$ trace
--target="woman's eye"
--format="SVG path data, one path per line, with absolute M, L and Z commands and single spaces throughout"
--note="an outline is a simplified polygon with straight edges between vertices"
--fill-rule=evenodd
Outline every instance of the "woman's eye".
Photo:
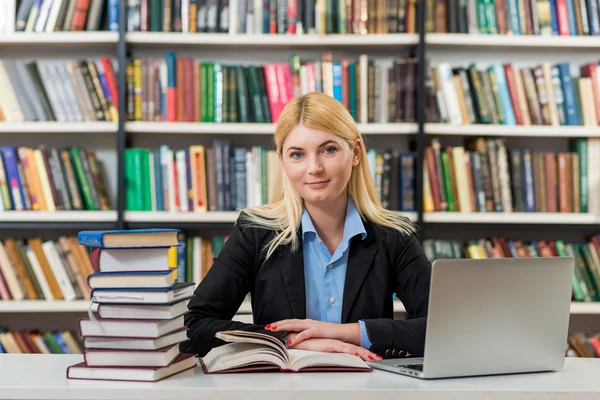
M 299 152 L 294 152 L 290 154 L 290 158 L 294 159 L 298 159 L 301 158 L 302 154 Z
M 324 152 L 328 154 L 333 154 L 338 150 L 334 147 L 328 147 L 324 149 Z

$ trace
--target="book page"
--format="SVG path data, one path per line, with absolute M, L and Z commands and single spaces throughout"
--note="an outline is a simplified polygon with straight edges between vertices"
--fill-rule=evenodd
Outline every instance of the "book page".
M 255 332 L 250 332 L 237 330 L 235 331 L 224 331 L 216 333 L 215 337 L 224 341 L 231 343 L 255 343 L 270 347 L 279 353 L 288 365 L 290 364 L 290 358 L 286 347 L 277 339 L 269 335 Z
M 282 369 L 288 368 L 288 364 L 284 358 L 275 350 L 263 344 L 247 343 L 232 343 L 214 348 L 202 359 L 209 373 L 214 372 L 253 366 L 269 364 L 276 366 Z
M 305 368 L 320 367 L 336 367 L 347 368 L 370 369 L 370 368 L 360 357 L 352 355 L 340 353 L 336 353 L 318 352 L 302 350 L 292 350 L 288 350 L 291 358 L 291 366 L 294 371 L 298 371 Z

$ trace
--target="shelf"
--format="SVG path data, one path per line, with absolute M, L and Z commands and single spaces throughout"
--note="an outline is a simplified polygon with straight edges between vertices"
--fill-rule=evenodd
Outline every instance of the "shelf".
M 364 35 L 342 34 L 319 35 L 249 34 L 232 35 L 225 33 L 218 34 L 198 33 L 131 32 L 126 34 L 126 43 L 138 45 L 189 45 L 238 47 L 266 48 L 271 47 L 314 47 L 318 48 L 335 47 L 387 47 L 410 46 L 418 44 L 418 34 L 378 34 Z
M 277 124 L 265 123 L 208 123 L 186 122 L 126 122 L 125 129 L 127 133 L 152 134 L 256 134 L 273 135 Z M 372 123 L 370 124 L 358 124 L 359 131 L 363 134 L 389 134 L 393 135 L 406 134 L 416 134 L 418 130 L 417 124 L 403 123 Z
M 429 212 L 424 214 L 423 218 L 425 223 L 448 223 L 471 224 L 573 224 L 589 225 L 598 223 L 595 215 L 587 213 L 527 213 L 523 212 L 505 213 L 498 213 L 494 212 L 484 213 L 439 212 Z
M 426 134 L 433 135 L 483 136 L 524 137 L 542 137 L 565 138 L 590 137 L 600 137 L 600 127 L 586 126 L 521 126 L 493 125 L 478 124 L 466 125 L 440 124 L 430 123 L 425 125 L 424 129 Z
M 457 47 L 479 49 L 492 47 L 497 48 L 503 47 L 507 48 L 516 49 L 520 48 L 529 49 L 533 48 L 542 49 L 555 50 L 559 48 L 563 50 L 589 49 L 591 50 L 600 49 L 600 40 L 595 36 L 565 36 L 501 35 L 471 34 L 443 33 L 427 33 L 424 38 L 429 49 L 437 47 L 445 50 L 449 48 L 455 48 Z
M 115 44 L 118 42 L 118 32 L 110 32 L 106 31 L 98 32 L 87 32 L 65 32 L 39 33 L 19 32 L 7 35 L 0 35 L 0 46 L 13 45 L 23 46 L 42 45 L 63 45 L 84 44 L 88 45 Z
M 237 220 L 239 213 L 235 211 L 199 212 L 188 212 L 136 211 L 126 211 L 124 215 L 125 222 L 130 223 L 163 224 L 167 223 L 172 225 L 179 224 L 202 223 L 233 223 Z M 403 214 L 413 221 L 417 219 L 417 212 L 404 212 Z
M 62 301 L 58 300 L 54 301 L 38 300 L 8 301 L 0 301 L 0 313 L 67 313 L 71 312 L 76 313 L 83 313 L 87 312 L 90 302 L 86 300 Z M 571 302 L 571 314 L 582 315 L 589 315 L 600 314 L 600 302 Z M 236 314 L 252 314 L 251 303 L 248 301 L 244 301 Z M 404 313 L 405 309 L 403 305 L 400 301 L 394 301 L 393 305 L 395 313 Z M 94 305 L 92 310 L 96 311 L 98 305 Z
M 116 133 L 118 130 L 118 124 L 110 122 L 28 122 L 16 123 L 0 122 L 0 133 L 79 133 L 83 134 L 98 133 Z
M 5 211 L 0 213 L 0 223 L 11 222 L 82 222 L 86 223 L 101 222 L 115 222 L 117 219 L 117 211 L 58 211 L 54 212 L 42 211 Z

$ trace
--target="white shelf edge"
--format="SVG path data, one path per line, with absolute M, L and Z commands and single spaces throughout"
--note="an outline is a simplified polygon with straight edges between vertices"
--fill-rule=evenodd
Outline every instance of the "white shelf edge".
M 225 45 L 232 46 L 262 47 L 281 46 L 321 47 L 334 46 L 346 46 L 350 47 L 369 46 L 382 46 L 417 45 L 419 36 L 415 34 L 374 34 L 366 35 L 344 34 L 316 35 L 296 35 L 244 34 L 235 35 L 226 33 L 216 34 L 196 33 L 129 32 L 126 35 L 126 43 L 133 44 L 157 45 L 161 44 L 174 45 L 194 45 L 217 46 Z
M 491 212 L 485 213 L 437 212 L 426 212 L 423 216 L 424 223 L 479 223 L 483 224 L 487 223 L 510 224 L 594 224 L 598 223 L 598 219 L 595 215 L 588 213 L 532 213 L 524 212 L 502 213 Z
M 0 313 L 50 313 L 87 312 L 90 304 L 89 300 L 59 301 L 34 300 L 14 301 L 0 301 Z M 589 315 L 600 314 L 600 302 L 571 302 L 571 314 L 576 315 Z M 244 301 L 236 313 L 242 315 L 252 314 L 252 309 L 250 301 Z M 403 305 L 400 301 L 393 301 L 394 313 L 405 313 L 406 311 Z M 97 305 L 93 305 L 92 311 L 96 310 Z
M 582 49 L 600 49 L 600 43 L 597 37 L 591 36 L 553 36 L 547 35 L 543 36 L 525 35 L 497 35 L 475 34 L 440 33 L 426 33 L 425 38 L 426 44 L 432 48 L 437 46 L 450 47 L 499 47 L 522 48 L 547 48 L 554 49 L 559 48 Z
M 79 133 L 83 134 L 96 133 L 116 133 L 118 130 L 118 124 L 111 122 L 28 122 L 16 123 L 0 122 L 0 133 Z
M 130 223 L 139 222 L 148 223 L 210 223 L 231 223 L 236 221 L 240 212 L 234 211 L 200 212 L 174 212 L 152 211 L 126 211 L 124 214 L 124 221 Z M 414 222 L 417 220 L 417 212 L 400 212 Z
M 117 220 L 117 211 L 57 211 L 53 212 L 45 211 L 4 211 L 0 213 L 0 222 L 113 222 Z
M 600 137 L 600 127 L 582 126 L 518 126 L 496 125 L 474 124 L 458 125 L 429 123 L 424 126 L 425 134 L 432 135 L 447 135 L 470 136 L 501 136 L 510 137 L 514 136 L 519 137 L 527 136 L 532 137 L 552 137 L 563 138 L 586 137 Z
M 124 125 L 127 133 L 154 134 L 168 134 L 172 133 L 185 134 L 260 134 L 271 135 L 275 133 L 276 124 L 268 123 L 209 123 L 187 122 L 128 122 Z M 416 134 L 418 130 L 417 124 L 407 123 L 372 123 L 368 124 L 357 124 L 359 131 L 363 134 Z
M 6 35 L 0 35 L 0 45 L 17 44 L 31 45 L 42 44 L 62 44 L 66 45 L 71 44 L 116 44 L 118 41 L 118 32 L 101 31 L 95 32 L 84 32 L 63 32 L 41 33 L 18 32 Z

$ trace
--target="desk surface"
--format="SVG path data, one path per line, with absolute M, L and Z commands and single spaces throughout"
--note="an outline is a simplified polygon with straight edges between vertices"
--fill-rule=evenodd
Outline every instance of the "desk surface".
M 0 354 L 0 399 L 145 399 L 192 399 L 196 400 L 215 399 L 223 400 L 234 399 L 266 400 L 271 399 L 324 399 L 364 400 L 373 398 L 394 400 L 451 399 L 472 400 L 499 399 L 600 399 L 600 360 L 568 358 L 562 371 L 555 372 L 437 380 L 426 381 L 380 371 L 365 373 L 278 373 L 205 375 L 199 367 L 156 383 L 141 383 L 71 380 L 66 379 L 66 367 L 82 360 L 81 355 L 34 355 Z

